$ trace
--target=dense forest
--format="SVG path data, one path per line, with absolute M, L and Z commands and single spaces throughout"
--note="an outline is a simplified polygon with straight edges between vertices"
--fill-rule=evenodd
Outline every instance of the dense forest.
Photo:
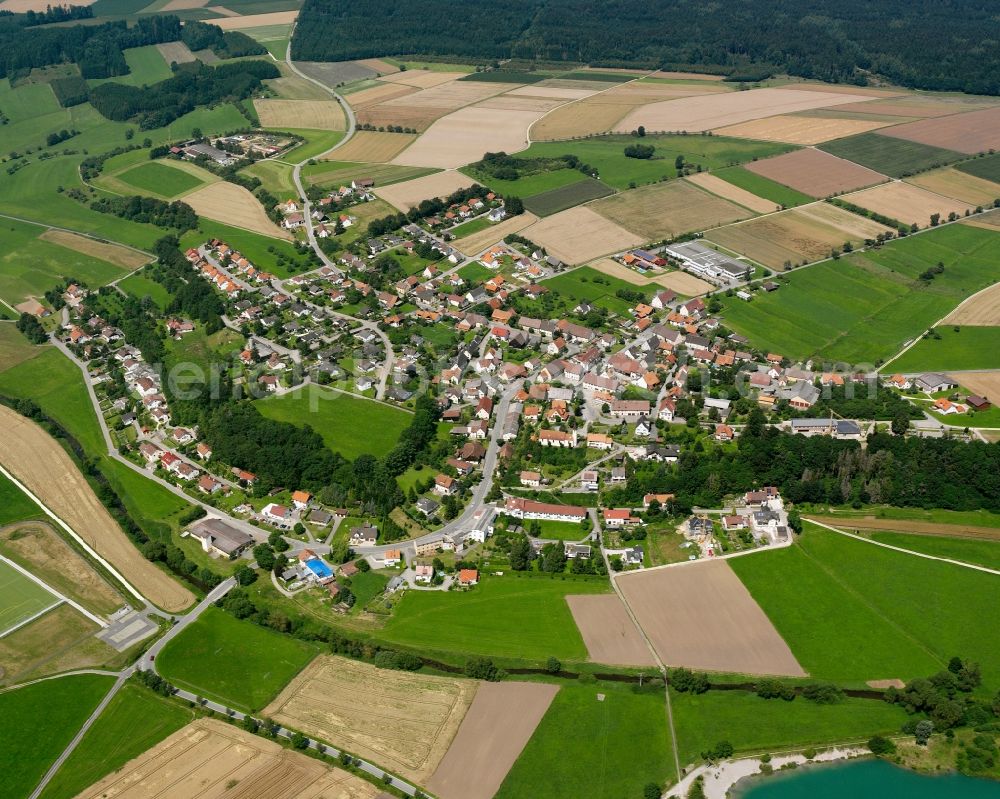
M 218 26 L 195 20 L 185 22 L 181 32 L 181 40 L 193 51 L 210 49 L 221 58 L 232 58 L 255 55 L 262 55 L 268 52 L 265 47 L 247 35 L 238 31 L 224 31 Z
M 133 195 L 129 196 L 100 197 L 89 204 L 93 210 L 114 215 L 122 218 L 141 223 L 147 223 L 166 228 L 174 228 L 182 232 L 197 227 L 197 216 L 189 205 L 181 201 L 170 202 L 150 197 Z
M 113 82 L 101 84 L 90 92 L 91 103 L 105 117 L 118 121 L 134 121 L 144 130 L 165 126 L 199 106 L 212 105 L 224 100 L 243 100 L 261 87 L 261 80 L 281 76 L 275 64 L 259 60 L 250 60 L 213 67 L 207 66 L 198 61 L 177 66 L 174 76 L 158 83 L 140 88 Z
M 886 0 L 878 4 L 860 0 L 736 0 L 723 4 L 676 0 L 649 3 L 638 0 L 514 0 L 500 4 L 484 0 L 465 0 L 459 8 L 447 0 L 430 0 L 417 4 L 400 4 L 391 0 L 305 0 L 291 47 L 295 59 L 331 61 L 387 55 L 418 54 L 462 57 L 480 63 L 509 58 L 588 63 L 592 65 L 701 68 L 739 78 L 756 79 L 778 72 L 835 82 L 865 82 L 868 72 L 908 87 L 1000 94 L 1000 43 L 988 32 L 996 30 L 995 4 L 985 0 Z

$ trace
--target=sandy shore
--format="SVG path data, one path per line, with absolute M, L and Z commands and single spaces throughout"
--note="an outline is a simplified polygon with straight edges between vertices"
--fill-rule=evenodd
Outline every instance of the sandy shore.
M 726 799 L 731 789 L 739 782 L 751 776 L 760 774 L 761 758 L 745 758 L 726 762 L 710 766 L 702 766 L 695 769 L 664 795 L 669 799 L 673 799 L 686 796 L 691 785 L 698 776 L 703 776 L 705 796 L 709 799 Z M 810 760 L 799 754 L 774 755 L 771 759 L 770 764 L 776 772 L 783 766 L 788 764 L 825 763 L 855 758 L 871 754 L 868 749 L 861 747 L 845 747 L 822 751 Z

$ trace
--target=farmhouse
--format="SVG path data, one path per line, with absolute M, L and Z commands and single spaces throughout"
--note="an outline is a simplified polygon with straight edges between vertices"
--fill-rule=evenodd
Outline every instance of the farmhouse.
M 938 373 L 925 373 L 916 378 L 914 382 L 915 387 L 920 390 L 929 394 L 952 389 L 957 388 L 957 383 L 945 375 Z
M 250 535 L 218 519 L 208 518 L 199 521 L 190 528 L 187 534 L 201 542 L 202 548 L 206 552 L 229 558 L 235 558 L 253 544 L 254 540 Z
M 532 500 L 514 497 L 507 497 L 503 512 L 515 518 L 578 522 L 586 517 L 586 509 L 578 507 L 539 502 Z

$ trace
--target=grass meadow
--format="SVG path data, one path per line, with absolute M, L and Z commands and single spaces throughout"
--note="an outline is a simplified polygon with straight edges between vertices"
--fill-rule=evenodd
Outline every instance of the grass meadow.
M 634 304 L 616 296 L 617 290 L 641 291 L 650 296 L 662 287 L 655 284 L 637 285 L 609 275 L 604 274 L 590 267 L 581 267 L 555 276 L 543 282 L 552 290 L 544 297 L 553 297 L 548 302 L 555 302 L 566 311 L 570 311 L 580 303 L 585 301 L 619 314 L 626 314 Z M 534 310 L 534 305 L 540 305 L 545 301 L 535 301 L 533 304 L 526 301 L 522 303 L 526 308 Z M 534 315 L 542 314 L 542 318 L 550 318 L 550 314 L 539 309 Z
M 328 151 L 344 137 L 344 131 L 335 131 L 304 129 L 288 129 L 284 132 L 296 134 L 304 139 L 303 143 L 282 154 L 281 160 L 292 164 L 319 157 Z
M 806 523 L 806 531 L 792 548 L 732 560 L 730 564 L 772 621 L 804 668 L 815 678 L 859 683 L 875 679 L 910 679 L 939 671 L 955 655 L 981 663 L 985 685 L 994 689 L 1000 685 L 1000 630 L 981 621 L 996 599 L 1000 577 L 877 547 Z
M 55 596 L 8 564 L 0 561 L 0 633 L 3 633 L 53 605 L 57 601 Z
M 4 774 L 4 796 L 27 797 L 112 686 L 114 677 L 88 674 L 64 677 L 33 684 L 0 695 L 0 716 L 3 720 L 0 730 L 0 767 Z
M 6 477 L 0 474 L 0 527 L 17 522 L 42 517 L 43 513 L 39 507 L 11 481 Z
M 539 194 L 587 180 L 587 176 L 575 169 L 564 168 L 521 177 L 516 180 L 502 180 L 491 177 L 469 167 L 465 167 L 461 171 L 503 196 L 515 196 L 525 199 Z
M 173 198 L 190 191 L 202 185 L 202 181 L 193 174 L 159 162 L 147 162 L 136 166 L 118 175 L 117 179 L 145 193 L 151 193 L 169 198 Z
M 906 373 L 939 370 L 979 370 L 1000 368 L 1000 327 L 961 326 L 957 327 L 943 325 L 935 329 L 940 338 L 924 337 L 892 364 L 891 369 Z
M 583 181 L 576 182 L 526 198 L 524 202 L 525 208 L 538 216 L 543 217 L 551 215 L 589 201 L 610 196 L 614 193 L 605 183 L 586 177 Z
M 193 712 L 179 703 L 157 695 L 139 684 L 126 683 L 114 697 L 43 792 L 40 799 L 70 799 L 130 760 L 140 755 L 194 719 Z
M 496 795 L 496 799 L 519 799 L 538 795 L 542 785 L 546 799 L 619 799 L 623 797 L 640 797 L 646 784 L 652 782 L 662 785 L 675 779 L 662 689 L 636 694 L 631 685 L 603 682 L 575 684 L 564 680 L 547 711 Z
M 818 149 L 857 163 L 892 177 L 903 177 L 964 158 L 962 153 L 871 132 L 835 140 L 818 145 Z
M 758 293 L 750 303 L 734 297 L 724 299 L 723 315 L 726 326 L 750 338 L 754 345 L 799 360 L 815 355 L 851 363 L 873 363 L 891 357 L 906 341 L 919 336 L 967 296 L 1000 279 L 1000 265 L 990 254 L 1000 241 L 997 233 L 964 225 L 950 225 L 893 242 L 884 247 L 793 271 L 777 292 Z M 945 264 L 945 272 L 927 284 L 917 279 L 921 272 L 939 262 Z
M 934 556 L 987 567 L 1000 570 L 1000 537 L 996 540 L 942 536 L 890 531 L 873 531 L 868 534 L 872 540 L 894 546 Z
M 166 646 L 156 660 L 158 671 L 171 682 L 205 697 L 213 698 L 242 709 L 256 711 L 268 704 L 281 690 L 319 652 L 316 647 L 249 622 L 239 620 L 222 610 L 212 607 Z
M 721 741 L 729 741 L 737 753 L 765 753 L 792 747 L 863 741 L 875 734 L 895 734 L 908 717 L 903 708 L 877 700 L 848 698 L 838 704 L 822 705 L 798 697 L 790 702 L 779 699 L 763 699 L 751 693 L 739 691 L 710 691 L 700 695 L 672 693 L 672 710 L 682 767 L 700 761 L 702 752 L 712 748 Z
M 275 420 L 289 422 L 298 426 L 309 426 L 319 433 L 329 448 L 352 460 L 360 454 L 370 453 L 380 457 L 388 453 L 396 444 L 402 431 L 410 424 L 411 414 L 391 406 L 318 387 L 311 387 L 257 401 L 256 406 L 264 416 Z M 317 403 L 315 412 L 309 409 L 314 399 Z
M 382 187 L 428 175 L 440 171 L 434 168 L 403 166 L 391 164 L 377 164 L 343 161 L 321 161 L 303 166 L 302 173 L 309 183 L 333 189 L 350 184 L 354 179 L 369 178 L 374 179 L 376 187 Z
M 502 578 L 486 578 L 472 590 L 465 592 L 407 592 L 378 638 L 426 651 L 444 651 L 461 654 L 490 656 L 501 652 L 510 657 L 541 661 L 553 656 L 565 660 L 585 660 L 588 654 L 565 600 L 566 594 L 605 593 L 610 589 L 605 581 L 564 580 L 535 577 L 506 576 Z
M 814 198 L 738 166 L 734 166 L 714 171 L 712 174 L 736 186 L 773 202 L 789 208 L 814 202 Z
M 118 286 L 123 290 L 140 299 L 148 296 L 161 311 L 165 310 L 171 299 L 170 294 L 164 286 L 156 281 L 140 273 L 137 273 L 119 282 Z
M 140 47 L 125 49 L 123 54 L 129 67 L 129 74 L 124 76 L 106 79 L 92 79 L 88 81 L 89 86 L 93 86 L 103 83 L 112 82 L 139 87 L 155 83 L 169 78 L 173 75 L 169 66 L 155 45 L 149 45 Z

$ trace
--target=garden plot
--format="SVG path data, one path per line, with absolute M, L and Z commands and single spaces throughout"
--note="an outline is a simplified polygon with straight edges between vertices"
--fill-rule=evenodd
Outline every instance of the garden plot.
M 720 226 L 752 216 L 752 212 L 685 181 L 671 181 L 621 193 L 592 204 L 591 209 L 647 240 L 654 240 Z
M 751 121 L 718 129 L 718 134 L 759 140 L 774 141 L 804 145 L 811 145 L 866 132 L 893 124 L 891 121 L 872 119 L 855 119 L 844 117 L 831 117 L 781 115 Z
M 185 196 L 184 200 L 197 214 L 233 227 L 242 228 L 267 236 L 291 240 L 291 235 L 274 224 L 268 217 L 259 201 L 251 193 L 241 186 L 225 181 L 221 181 L 205 187 Z
M 781 206 L 774 202 L 758 196 L 729 182 L 707 172 L 701 172 L 690 175 L 685 179 L 703 189 L 730 201 L 734 202 L 757 213 L 767 213 L 779 210 Z
M 741 92 L 732 92 L 683 98 L 651 104 L 633 111 L 616 126 L 618 132 L 628 132 L 643 124 L 648 131 L 680 131 L 697 132 L 716 129 L 769 116 L 845 104 L 866 99 L 863 95 L 849 94 L 832 94 L 827 92 L 778 88 L 766 88 Z
M 598 257 L 623 250 L 641 244 L 643 239 L 629 230 L 602 216 L 587 206 L 579 206 L 550 216 L 525 229 L 522 235 L 546 249 L 548 253 L 570 264 L 581 264 Z
M 1000 196 L 1000 184 L 953 168 L 946 168 L 920 174 L 908 179 L 907 182 L 937 194 L 956 199 L 977 206 L 990 207 Z
M 423 177 L 375 189 L 374 193 L 404 212 L 417 205 L 424 199 L 443 198 L 459 190 L 476 184 L 475 180 L 457 171 L 444 171 Z
M 704 561 L 621 575 L 617 579 L 623 595 L 660 658 L 666 665 L 744 674 L 775 675 L 802 677 L 806 674 L 787 645 L 763 611 L 725 561 Z
M 747 164 L 745 168 L 757 174 L 817 198 L 824 197 L 869 186 L 887 180 L 886 176 L 867 168 L 819 150 L 807 148 Z
M 301 129 L 334 130 L 344 130 L 346 123 L 344 114 L 338 102 L 334 100 L 298 100 L 276 99 L 254 99 L 254 104 L 261 126 L 278 129 L 296 128 Z
M 948 116 L 922 120 L 904 124 L 885 129 L 883 135 L 952 150 L 968 154 L 973 154 L 1000 147 L 1000 106 Z
M 316 658 L 281 694 L 264 712 L 279 722 L 346 749 L 420 783 L 433 774 L 447 751 L 476 693 L 477 683 L 469 680 L 438 677 L 397 671 L 383 671 L 371 665 L 331 655 Z
M 928 226 L 932 215 L 937 214 L 945 220 L 950 212 L 962 214 L 967 210 L 972 210 L 973 206 L 904 182 L 893 182 L 862 191 L 844 195 L 844 200 L 850 202 L 906 224 L 916 224 L 922 227 Z
M 568 595 L 567 601 L 587 647 L 589 659 L 593 662 L 618 666 L 633 666 L 644 667 L 657 665 L 649 649 L 617 594 L 604 595 Z

